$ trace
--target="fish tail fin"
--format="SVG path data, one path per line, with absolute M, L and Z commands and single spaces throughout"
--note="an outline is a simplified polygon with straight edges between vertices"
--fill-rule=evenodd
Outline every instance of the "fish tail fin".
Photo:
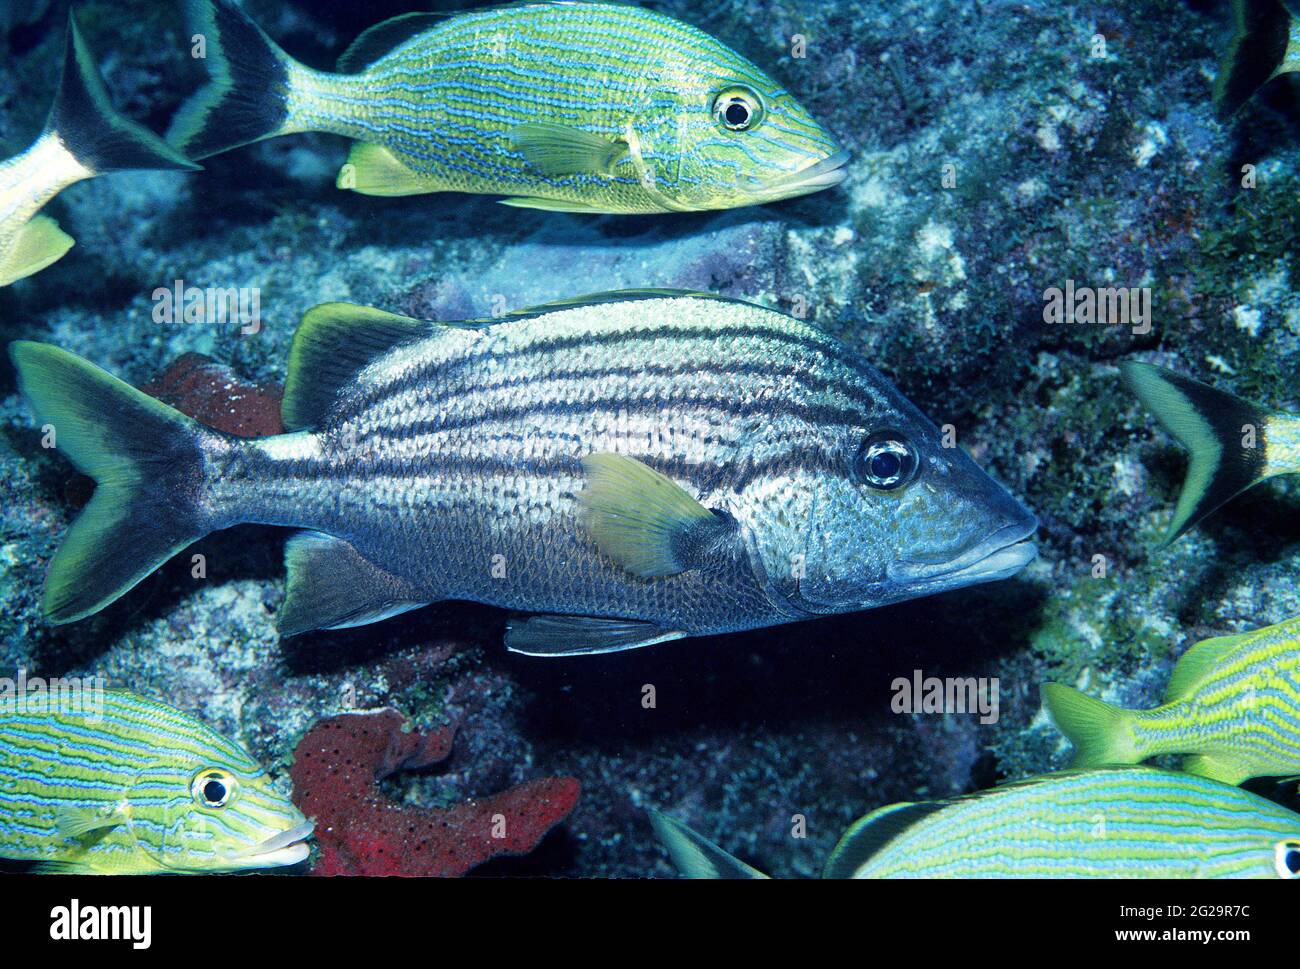
M 167 134 L 168 141 L 192 158 L 200 159 L 288 131 L 291 72 L 296 65 L 232 0 L 185 0 L 186 18 L 193 36 L 192 56 L 203 61 L 209 74 L 209 82 L 186 101 L 177 112 Z
M 1072 766 L 1076 768 L 1093 767 L 1114 764 L 1135 764 L 1145 758 L 1136 748 L 1129 728 L 1133 713 L 1088 696 L 1073 688 L 1059 684 L 1050 683 L 1042 685 L 1041 692 L 1043 704 L 1052 720 L 1074 746 L 1076 751 Z
M 43 609 L 49 622 L 65 623 L 84 618 L 116 600 L 177 552 L 210 531 L 208 515 L 201 510 L 205 442 L 217 436 L 189 418 L 68 351 L 46 344 L 18 341 L 9 346 L 20 389 L 41 422 L 48 442 L 97 483 L 92 499 L 73 522 L 48 568 Z
M 69 14 L 65 56 L 58 93 L 47 120 L 46 131 L 54 134 L 83 167 L 95 174 L 134 169 L 194 170 L 200 168 L 153 132 L 117 112 L 112 104 L 92 56 L 79 31 L 74 17 Z
M 732 856 L 679 821 L 654 809 L 649 809 L 648 814 L 657 838 L 669 852 L 674 865 L 684 877 L 695 879 L 764 879 L 768 876 Z
M 1293 16 L 1280 0 L 1234 0 L 1236 32 L 1220 65 L 1214 89 L 1214 101 L 1219 118 L 1225 120 L 1235 114 L 1256 91 L 1278 74 L 1295 69 L 1286 67 Z
M 1125 381 L 1168 432 L 1189 450 L 1190 462 L 1175 511 L 1162 545 L 1170 544 L 1206 516 L 1232 498 L 1269 476 L 1266 436 L 1269 414 L 1257 405 L 1161 367 L 1128 360 L 1120 366 Z

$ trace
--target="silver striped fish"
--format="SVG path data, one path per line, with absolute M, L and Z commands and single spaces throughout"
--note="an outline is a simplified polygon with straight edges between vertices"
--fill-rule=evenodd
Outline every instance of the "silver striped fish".
M 740 301 L 691 294 L 647 292 L 613 294 L 549 305 L 494 321 L 442 325 L 346 304 L 326 304 L 306 313 L 291 350 L 282 411 L 289 434 L 250 442 L 206 429 L 71 354 L 40 343 L 12 346 L 21 388 L 63 452 L 99 486 L 48 568 L 45 608 L 55 623 L 84 618 L 120 596 L 175 552 L 211 531 L 245 521 L 306 528 L 287 542 L 287 597 L 279 619 L 282 635 L 367 623 L 438 600 L 467 599 L 544 615 L 510 625 L 509 647 L 532 654 L 604 652 L 682 637 L 747 629 L 867 608 L 1013 575 L 1033 559 L 1036 520 L 860 357 L 813 325 Z
M 1300 879 L 1300 816 L 1258 795 L 1205 778 L 1174 772 L 1132 767 L 1062 772 L 998 787 L 948 801 L 894 804 L 873 812 L 850 826 L 828 859 L 822 876 L 828 878 L 1265 878 Z M 682 875 L 694 878 L 766 878 L 668 815 L 651 811 L 652 825 Z
M 260 139 L 307 130 L 345 135 L 356 142 L 336 184 L 364 194 L 390 196 L 449 191 L 505 195 L 507 204 L 569 212 L 646 213 L 730 208 L 778 200 L 830 188 L 844 180 L 848 156 L 787 90 L 752 63 L 704 32 L 659 13 L 624 4 L 573 2 L 520 3 L 456 14 L 410 13 L 364 32 L 340 60 L 337 74 L 311 70 L 285 54 L 229 0 L 190 0 L 188 16 L 213 79 L 177 113 L 168 137 L 190 157 L 201 158 Z
M 39 697 L 10 694 L 0 698 L 0 858 L 38 863 L 42 870 L 86 874 L 197 873 L 286 866 L 306 860 L 312 825 L 290 801 L 273 787 L 265 770 L 243 749 L 185 713 L 159 701 L 121 690 L 102 690 L 100 702 L 89 702 L 85 693 L 75 702 L 52 692 Z

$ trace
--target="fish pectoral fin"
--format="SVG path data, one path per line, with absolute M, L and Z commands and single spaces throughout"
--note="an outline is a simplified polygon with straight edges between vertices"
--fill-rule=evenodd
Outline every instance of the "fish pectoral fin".
M 593 453 L 582 460 L 588 478 L 586 487 L 578 497 L 585 526 L 601 551 L 629 573 L 643 577 L 658 577 L 682 573 L 700 565 L 719 544 L 736 536 L 736 522 L 705 507 L 675 482 L 639 460 L 612 453 Z
M 918 821 L 945 806 L 945 802 L 902 802 L 880 808 L 855 822 L 844 834 L 833 850 L 824 867 L 823 878 L 833 879 L 852 878 L 870 859 L 893 839 Z
M 671 816 L 650 808 L 648 812 L 652 826 L 659 841 L 668 851 L 674 865 L 684 877 L 694 879 L 767 879 L 768 876 L 736 858 Z
M 54 219 L 45 215 L 37 215 L 21 228 L 9 251 L 0 260 L 0 286 L 5 286 L 40 271 L 60 259 L 74 244 L 73 238 L 62 230 Z
M 1250 768 L 1232 756 L 1213 753 L 1202 753 L 1186 756 L 1181 764 L 1184 772 L 1216 780 L 1232 786 L 1239 785 L 1252 776 Z
M 566 213 L 583 214 L 606 214 L 607 210 L 594 206 L 574 201 L 533 197 L 512 197 L 499 200 L 499 204 L 514 207 Z
M 109 812 L 88 808 L 64 806 L 57 809 L 55 813 L 55 822 L 60 836 L 66 839 L 78 840 L 93 832 L 115 827 L 125 823 L 127 819 L 125 811 L 120 808 L 115 808 Z
M 532 656 L 572 656 L 614 652 L 638 648 L 685 637 L 687 633 L 676 630 L 667 630 L 653 623 L 637 620 L 580 616 L 540 615 L 523 620 L 513 619 L 507 624 L 505 642 L 509 651 Z
M 288 637 L 316 629 L 341 629 L 373 623 L 428 604 L 430 600 L 418 594 L 408 582 L 373 564 L 348 542 L 322 533 L 308 531 L 295 534 L 286 543 L 286 597 L 277 619 L 280 636 Z
M 577 174 L 609 176 L 620 159 L 628 155 L 628 147 L 625 141 L 561 124 L 534 122 L 517 125 L 509 131 L 512 144 L 542 174 L 551 177 L 561 177 Z
M 304 315 L 294 335 L 289 355 L 281 409 L 283 423 L 289 431 L 310 428 L 318 423 L 334 405 L 340 388 L 378 358 L 399 347 L 428 338 L 443 329 L 438 324 L 347 303 L 324 303 L 311 308 Z
M 440 190 L 436 181 L 409 168 L 386 146 L 365 142 L 355 142 L 350 149 L 349 154 L 336 179 L 336 188 L 373 196 L 393 197 L 432 193 Z

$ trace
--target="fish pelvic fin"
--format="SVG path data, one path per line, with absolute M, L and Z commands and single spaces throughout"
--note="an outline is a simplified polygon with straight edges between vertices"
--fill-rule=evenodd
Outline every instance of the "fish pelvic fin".
M 1269 414 L 1257 405 L 1161 367 L 1128 360 L 1120 366 L 1124 380 L 1167 431 L 1189 450 L 1190 461 L 1180 496 L 1162 545 L 1170 544 L 1220 506 L 1272 474 L 1268 467 L 1267 434 Z
M 209 74 L 209 82 L 187 100 L 175 114 L 166 139 L 191 158 L 200 159 L 288 131 L 291 72 L 298 66 L 232 0 L 185 0 L 186 21 L 195 40 L 191 55 L 202 60 Z M 201 55 L 197 51 L 200 44 L 204 46 Z
M 74 244 L 74 240 L 60 228 L 54 219 L 45 215 L 37 215 L 20 230 L 12 247 L 0 259 L 0 286 L 5 286 L 40 271 L 60 259 Z
M 541 615 L 528 618 L 515 618 L 508 621 L 505 641 L 508 650 L 519 654 L 540 657 L 556 657 L 599 654 L 635 649 L 683 638 L 688 635 L 685 631 L 666 629 L 648 621 L 582 616 Z
M 59 90 L 46 124 L 46 131 L 54 133 L 68 150 L 86 170 L 94 174 L 135 169 L 196 170 L 200 168 L 157 135 L 117 112 L 112 105 L 93 58 L 80 33 L 74 17 L 69 14 L 65 55 Z
M 1289 58 L 1291 25 L 1294 18 L 1280 0 L 1234 0 L 1236 32 L 1219 67 L 1214 90 L 1214 103 L 1220 120 L 1228 120 L 1265 84 L 1279 74 L 1298 69 Z
M 668 851 L 674 865 L 683 877 L 694 879 L 768 879 L 767 875 L 741 861 L 670 816 L 651 808 L 647 812 L 656 837 Z
M 205 464 L 203 439 L 217 434 L 72 353 L 47 344 L 19 341 L 9 346 L 20 389 L 40 421 L 49 446 L 61 451 L 78 469 L 96 480 L 95 494 L 70 527 L 48 568 L 44 597 L 44 614 L 51 623 L 68 623 L 89 616 L 123 595 L 176 553 L 211 530 L 199 504 Z
M 1110 765 L 1137 764 L 1147 756 L 1136 749 L 1131 728 L 1133 713 L 1088 696 L 1069 686 L 1050 683 L 1041 687 L 1042 702 L 1050 718 L 1075 747 L 1075 756 L 1070 767 L 1077 769 Z

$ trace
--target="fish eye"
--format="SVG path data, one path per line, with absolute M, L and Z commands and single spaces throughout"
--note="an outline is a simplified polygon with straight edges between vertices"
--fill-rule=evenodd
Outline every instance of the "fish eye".
M 757 126 L 762 119 L 764 112 L 762 101 L 758 94 L 750 88 L 742 86 L 735 86 L 725 89 L 715 96 L 712 108 L 712 113 L 716 121 L 725 128 L 732 131 L 748 131 Z
M 1275 867 L 1278 875 L 1282 878 L 1290 880 L 1300 879 L 1300 841 L 1284 841 L 1278 843 L 1275 850 Z
M 236 782 L 232 775 L 217 769 L 206 769 L 197 774 L 191 784 L 191 793 L 196 803 L 202 807 L 213 809 L 223 808 L 229 803 L 235 792 Z
M 919 463 L 914 449 L 904 436 L 894 430 L 876 432 L 865 441 L 856 458 L 855 469 L 858 476 L 865 484 L 877 490 L 890 491 L 900 488 L 909 483 L 915 476 Z

